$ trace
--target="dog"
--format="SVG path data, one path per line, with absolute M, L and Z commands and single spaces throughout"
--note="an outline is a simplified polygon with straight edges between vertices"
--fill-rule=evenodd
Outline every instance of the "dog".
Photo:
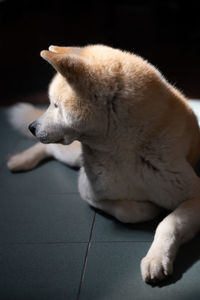
M 171 211 L 157 227 L 153 242 L 147 254 L 141 261 L 141 273 L 144 281 L 148 283 L 157 283 L 173 273 L 173 263 L 179 246 L 192 238 L 200 230 L 200 180 L 193 169 L 200 155 L 200 133 L 196 117 L 183 94 L 170 84 L 156 68 L 141 57 L 134 54 L 102 45 L 91 45 L 83 47 L 66 47 L 50 46 L 48 50 L 43 50 L 40 55 L 56 69 L 56 74 L 50 84 L 49 89 L 50 105 L 45 112 L 35 108 L 30 104 L 16 104 L 10 111 L 10 122 L 22 131 L 26 131 L 21 124 L 31 122 L 28 129 L 39 141 L 36 145 L 25 151 L 11 157 L 7 164 L 11 171 L 31 170 L 46 157 L 53 157 L 70 166 L 80 168 L 78 187 L 82 198 L 95 208 L 99 209 L 113 216 L 120 221 L 126 223 L 135 223 L 150 220 L 159 215 L 163 209 Z

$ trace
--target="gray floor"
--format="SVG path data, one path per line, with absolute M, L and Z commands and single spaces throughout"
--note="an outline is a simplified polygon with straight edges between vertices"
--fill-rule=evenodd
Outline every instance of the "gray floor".
M 152 240 L 156 226 L 161 218 L 147 223 L 135 225 L 124 225 L 111 218 L 92 209 L 80 198 L 77 188 L 78 172 L 52 160 L 44 163 L 31 172 L 12 174 L 6 169 L 6 160 L 9 155 L 30 146 L 33 142 L 22 138 L 6 123 L 5 112 L 1 108 L 0 115 L 0 130 L 1 140 L 0 153 L 2 158 L 0 164 L 0 299 L 4 300 L 11 299 L 29 300 L 34 299 L 40 300 L 85 299 L 127 300 L 132 299 L 138 300 L 177 299 L 185 300 L 200 299 L 200 239 L 199 235 L 191 242 L 181 248 L 175 263 L 175 271 L 173 277 L 158 287 L 153 287 L 144 283 L 141 278 L 140 271 L 140 260 L 145 254 Z

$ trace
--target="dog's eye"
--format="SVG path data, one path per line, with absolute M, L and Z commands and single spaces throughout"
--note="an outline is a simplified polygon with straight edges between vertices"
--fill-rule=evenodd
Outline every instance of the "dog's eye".
M 57 108 L 59 106 L 55 103 L 54 102 L 54 107 Z

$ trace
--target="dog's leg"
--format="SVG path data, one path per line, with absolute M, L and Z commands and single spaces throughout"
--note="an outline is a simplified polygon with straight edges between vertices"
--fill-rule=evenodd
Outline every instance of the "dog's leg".
M 146 256 L 141 263 L 141 270 L 143 279 L 148 282 L 152 282 L 164 279 L 164 278 L 172 273 L 173 269 L 173 262 L 178 249 L 181 244 L 191 239 L 200 229 L 200 198 L 198 199 L 192 199 L 184 202 L 172 213 L 163 220 L 159 225 L 156 231 L 155 237 L 153 243 Z
M 24 151 L 10 157 L 7 163 L 7 167 L 12 171 L 14 172 L 31 170 L 32 169 L 41 161 L 49 156 L 48 152 L 46 150 L 46 145 L 41 143 L 36 143 L 35 145 Z
M 103 200 L 99 201 L 95 201 L 89 202 L 91 206 L 92 206 L 105 212 L 113 216 L 118 220 L 121 222 L 126 223 L 135 223 L 147 221 L 152 219 L 159 215 L 159 214 L 164 210 L 159 207 L 153 204 L 153 203 L 142 201 L 120 200 Z
M 200 179 L 196 175 L 191 167 L 188 165 L 187 169 L 187 173 L 185 173 L 182 181 L 186 187 L 183 191 L 188 199 L 183 202 L 169 215 L 160 223 L 156 231 L 153 243 L 148 252 L 146 256 L 141 263 L 141 270 L 143 279 L 147 282 L 153 283 L 157 281 L 162 280 L 167 276 L 171 274 L 173 270 L 173 262 L 178 249 L 181 244 L 191 239 L 200 229 Z
M 71 145 L 65 146 L 58 144 L 46 144 L 38 143 L 30 148 L 20 153 L 10 157 L 7 163 L 8 168 L 13 172 L 30 170 L 36 167 L 40 162 L 46 158 L 50 157 L 54 157 L 62 162 L 74 167 L 80 167 L 81 146 L 79 142 L 75 141 Z

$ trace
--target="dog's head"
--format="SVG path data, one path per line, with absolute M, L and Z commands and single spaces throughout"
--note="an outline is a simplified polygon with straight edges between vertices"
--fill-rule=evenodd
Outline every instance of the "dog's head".
M 43 50 L 40 55 L 53 66 L 57 72 L 49 87 L 49 93 L 50 105 L 46 112 L 29 126 L 30 131 L 43 143 L 55 143 L 70 144 L 73 140 L 87 141 L 96 138 L 106 138 L 113 130 L 117 131 L 117 125 L 127 118 L 133 98 L 139 99 L 141 93 L 136 92 L 142 88 L 142 94 L 152 80 L 152 74 L 156 73 L 154 68 L 148 64 L 140 57 L 108 47 L 100 45 L 81 47 L 59 47 L 53 46 L 49 47 L 49 51 Z

